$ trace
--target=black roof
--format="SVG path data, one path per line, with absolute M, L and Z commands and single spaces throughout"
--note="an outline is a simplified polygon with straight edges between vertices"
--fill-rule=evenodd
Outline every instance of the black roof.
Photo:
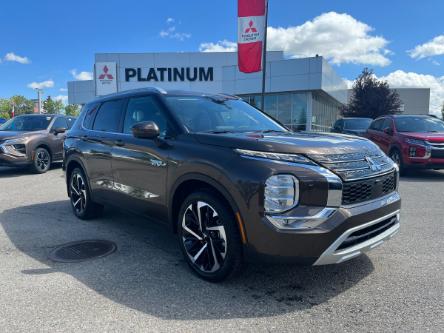
M 143 88 L 128 90 L 107 95 L 96 98 L 93 102 L 99 102 L 108 100 L 113 99 L 117 97 L 129 97 L 141 95 L 146 95 L 147 93 L 152 94 L 167 95 L 192 96 L 203 96 L 217 98 L 233 98 L 237 99 L 237 97 L 231 95 L 225 94 L 217 94 L 197 92 L 182 90 L 166 90 L 162 88 L 152 87 Z

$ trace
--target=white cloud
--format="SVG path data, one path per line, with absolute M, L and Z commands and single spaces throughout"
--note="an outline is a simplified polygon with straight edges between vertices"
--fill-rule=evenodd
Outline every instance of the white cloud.
M 316 54 L 323 56 L 335 64 L 349 63 L 358 64 L 365 64 L 379 66 L 385 66 L 389 65 L 391 61 L 386 57 L 392 53 L 386 48 L 388 41 L 381 36 L 375 36 L 370 34 L 374 29 L 368 25 L 359 21 L 347 14 L 341 14 L 334 12 L 328 12 L 316 17 L 312 20 L 308 21 L 301 25 L 287 28 L 277 27 L 268 27 L 268 49 L 273 50 L 283 50 L 287 56 L 296 58 L 301 57 L 313 56 Z
M 54 81 L 50 79 L 51 80 L 48 80 L 40 82 L 34 82 L 30 83 L 26 86 L 30 87 L 28 88 L 37 89 L 52 88 L 54 85 Z
M 413 72 L 406 72 L 401 70 L 397 70 L 385 76 L 377 77 L 377 78 L 388 82 L 390 88 L 430 88 L 430 100 L 429 113 L 437 115 L 441 115 L 441 110 L 444 100 L 444 76 L 438 77 L 431 75 L 421 74 Z M 347 84 L 349 89 L 351 89 L 354 82 L 353 80 L 344 79 Z
M 438 55 L 444 55 L 444 35 L 440 35 L 438 36 L 437 36 L 431 40 L 423 44 L 417 45 L 414 49 L 407 51 L 412 58 L 417 59 L 421 59 Z
M 64 95 L 58 95 L 52 98 L 57 101 L 62 101 L 64 105 L 65 104 L 66 105 L 68 101 L 68 96 Z
M 17 62 L 21 64 L 29 64 L 30 62 L 29 58 L 22 56 L 16 55 L 15 53 L 11 52 L 9 53 L 7 53 L 4 58 L 5 61 L 13 62 Z
M 431 75 L 415 73 L 416 72 L 405 72 L 401 70 L 398 70 L 391 73 L 386 76 L 380 77 L 380 79 L 385 80 L 389 83 L 390 87 L 395 88 L 430 88 L 430 113 L 440 115 L 441 111 L 440 111 L 444 101 L 444 76 L 439 77 Z
M 93 73 L 91 72 L 83 71 L 79 72 L 78 73 L 76 69 L 71 69 L 70 72 L 74 79 L 79 80 L 92 80 L 93 78 Z
M 69 90 L 66 88 L 60 88 L 59 91 L 62 92 L 66 92 Z
M 180 41 L 191 38 L 191 34 L 177 31 L 176 25 L 174 25 L 175 21 L 175 19 L 170 17 L 171 18 L 167 18 L 166 23 L 167 27 L 166 28 L 161 30 L 159 34 L 160 38 L 167 38 L 176 39 Z
M 388 57 L 392 52 L 386 48 L 388 42 L 384 37 L 371 35 L 373 28 L 347 14 L 341 14 L 334 12 L 328 12 L 316 17 L 312 20 L 304 23 L 302 25 L 284 28 L 282 27 L 268 27 L 267 34 L 267 50 L 283 50 L 286 56 L 294 58 L 315 56 L 317 54 L 321 55 L 335 64 L 347 63 L 373 65 L 378 66 L 385 66 L 389 65 L 391 61 Z M 212 52 L 235 51 L 237 48 L 236 43 L 227 40 L 223 40 L 216 43 L 208 42 L 200 44 L 199 50 L 205 52 Z
M 209 42 L 207 43 L 201 43 L 199 47 L 199 51 L 204 52 L 232 52 L 237 50 L 237 43 L 229 41 L 225 39 L 226 40 L 219 41 L 216 43 Z

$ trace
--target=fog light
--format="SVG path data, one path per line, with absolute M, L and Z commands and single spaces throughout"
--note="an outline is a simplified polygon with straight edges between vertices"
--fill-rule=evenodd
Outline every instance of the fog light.
M 411 157 L 415 157 L 416 155 L 416 147 L 410 147 L 409 150 L 409 156 Z
M 283 212 L 288 210 L 292 208 L 298 204 L 299 198 L 299 182 L 295 176 L 289 175 L 275 175 L 268 178 L 265 184 L 264 208 L 266 212 L 270 213 Z

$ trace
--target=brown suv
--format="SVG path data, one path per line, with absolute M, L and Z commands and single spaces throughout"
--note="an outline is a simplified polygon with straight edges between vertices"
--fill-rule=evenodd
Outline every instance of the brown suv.
M 52 162 L 61 161 L 63 158 L 63 141 L 67 130 L 72 127 L 75 118 L 61 115 L 40 114 L 38 115 L 23 115 L 15 117 L 0 126 L 0 166 L 30 166 L 36 173 L 45 173 L 50 167 Z
M 341 263 L 377 246 L 392 237 L 399 227 L 400 197 L 398 191 L 398 167 L 374 144 L 366 139 L 339 134 L 301 133 L 291 132 L 273 119 L 236 97 L 149 89 L 143 89 L 106 96 L 85 105 L 81 115 L 67 135 L 64 145 L 67 188 L 74 214 L 81 219 L 91 218 L 101 212 L 105 203 L 138 212 L 168 225 L 178 235 L 179 245 L 189 266 L 201 277 L 213 281 L 221 280 L 239 270 L 243 261 L 257 258 L 300 262 L 315 265 Z

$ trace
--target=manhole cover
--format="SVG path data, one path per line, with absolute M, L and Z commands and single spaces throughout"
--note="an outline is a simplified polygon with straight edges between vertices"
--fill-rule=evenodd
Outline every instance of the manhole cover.
M 116 244 L 110 241 L 104 240 L 86 240 L 82 241 L 78 241 L 69 243 L 59 246 L 52 251 L 49 256 L 50 259 L 57 262 L 63 262 L 67 263 L 74 262 L 78 262 L 96 258 L 100 258 L 110 254 L 114 252 L 117 248 Z

